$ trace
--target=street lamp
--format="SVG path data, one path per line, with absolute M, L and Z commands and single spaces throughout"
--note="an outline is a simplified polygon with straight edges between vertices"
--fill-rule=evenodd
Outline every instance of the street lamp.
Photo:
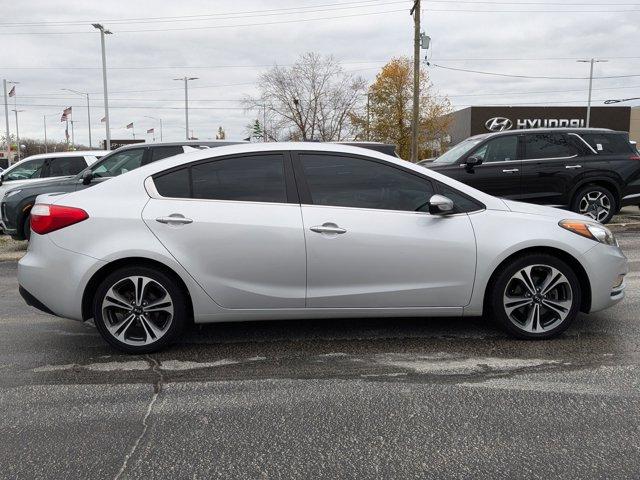
M 589 87 L 588 96 L 588 101 L 586 121 L 586 127 L 588 128 L 590 125 L 590 112 L 591 108 L 592 88 L 593 75 L 594 63 L 601 63 L 609 61 L 605 60 L 590 58 L 592 59 L 586 60 L 577 60 L 577 62 L 582 63 L 590 63 Z
M 609 99 L 604 101 L 604 104 L 613 104 L 618 103 L 635 100 L 640 100 L 640 97 L 631 97 L 633 98 L 617 99 Z
M 146 118 L 153 119 L 159 121 L 160 131 L 160 140 L 162 143 L 163 139 L 163 134 L 162 119 L 157 117 L 147 116 L 143 116 Z
M 109 30 L 105 29 L 103 25 L 96 23 L 91 25 L 100 31 L 101 39 L 102 66 L 103 74 L 104 103 L 105 115 L 106 141 L 106 150 L 111 150 L 111 143 L 109 113 L 108 97 L 107 78 L 106 64 L 105 41 L 105 35 L 113 34 Z
M 185 123 L 186 139 L 188 140 L 190 139 L 189 130 L 188 102 L 188 82 L 193 80 L 197 80 L 199 77 L 186 77 L 179 78 L 173 78 L 177 81 L 184 81 L 185 101 Z
M 60 90 L 68 91 L 72 93 L 86 97 L 87 105 L 88 125 L 89 143 L 89 147 L 92 148 L 91 124 L 90 106 L 89 93 L 85 92 L 82 92 L 67 88 L 63 88 Z

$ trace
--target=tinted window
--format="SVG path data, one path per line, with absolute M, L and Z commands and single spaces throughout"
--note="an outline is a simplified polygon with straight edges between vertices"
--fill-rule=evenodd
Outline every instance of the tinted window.
M 563 134 L 555 133 L 542 133 L 538 134 L 530 134 L 526 135 L 525 146 L 525 159 L 559 158 L 572 156 L 578 153 L 576 149 L 571 145 Z
M 284 172 L 284 160 L 281 154 L 243 156 L 218 160 L 191 166 L 192 186 L 192 193 L 194 198 L 244 201 L 275 202 L 286 203 L 286 188 Z
M 514 135 L 507 136 L 501 136 L 490 140 L 473 153 L 472 155 L 482 159 L 483 163 L 502 162 L 502 161 L 517 160 L 518 137 Z
M 84 157 L 57 157 L 50 160 L 49 172 L 48 177 L 76 175 L 85 168 L 86 168 L 87 164 Z
M 633 147 L 631 145 L 627 136 L 623 134 L 591 133 L 579 134 L 597 153 L 613 154 L 622 153 L 620 154 L 634 153 Z
M 426 204 L 434 192 L 431 182 L 388 165 L 364 159 L 334 155 L 310 154 L 301 154 L 300 158 L 313 202 L 317 205 L 325 205 L 364 208 L 408 211 L 427 210 Z
M 441 183 L 439 189 L 440 187 L 441 194 L 449 198 L 454 202 L 455 210 L 460 213 L 465 212 L 469 212 L 476 211 L 484 207 L 481 204 L 473 200 L 465 195 L 450 187 Z
M 25 160 L 20 163 L 9 172 L 4 174 L 3 181 L 32 179 L 41 178 L 42 169 L 45 162 L 44 157 L 39 159 L 29 160 Z
M 183 198 L 191 198 L 191 193 L 189 172 L 189 168 L 182 168 L 182 169 L 158 176 L 154 178 L 154 183 L 159 194 L 164 197 Z
M 182 146 L 165 146 L 161 147 L 155 147 L 151 149 L 151 162 L 153 162 L 183 153 L 184 153 Z
M 145 149 L 129 149 L 121 152 L 118 152 L 106 157 L 92 168 L 93 175 L 97 177 L 110 177 L 117 176 L 140 167 L 144 156 Z

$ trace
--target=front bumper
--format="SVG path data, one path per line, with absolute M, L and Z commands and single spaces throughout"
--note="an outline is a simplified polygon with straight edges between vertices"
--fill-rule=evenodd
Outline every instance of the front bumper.
M 626 284 L 624 280 L 620 283 L 620 278 L 629 272 L 628 260 L 620 248 L 602 244 L 598 244 L 583 255 L 583 264 L 588 275 L 591 286 L 591 307 L 589 311 L 594 312 L 605 309 L 619 302 L 624 298 Z

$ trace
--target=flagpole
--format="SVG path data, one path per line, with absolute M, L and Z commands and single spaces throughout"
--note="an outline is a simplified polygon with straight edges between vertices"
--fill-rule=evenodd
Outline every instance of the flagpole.
M 69 151 L 69 143 L 68 126 L 69 122 L 67 117 L 65 117 L 65 124 L 66 122 L 65 131 L 65 135 L 67 147 L 67 151 Z
M 75 148 L 74 129 L 74 123 L 73 119 L 70 120 L 71 126 L 71 142 L 72 148 L 76 149 Z
M 15 112 L 16 127 L 16 131 L 17 153 L 17 159 L 18 163 L 21 160 L 20 141 L 19 133 L 18 118 L 17 99 L 17 95 L 14 90 L 14 104 L 15 108 L 14 112 Z
M 48 153 L 47 140 L 47 132 L 46 119 L 46 115 L 43 115 L 44 134 L 45 153 Z
M 5 108 L 6 135 L 6 140 L 7 158 L 8 166 L 12 165 L 11 164 L 11 160 L 10 137 L 9 117 L 8 108 L 7 85 L 7 80 L 3 79 L 4 96 Z

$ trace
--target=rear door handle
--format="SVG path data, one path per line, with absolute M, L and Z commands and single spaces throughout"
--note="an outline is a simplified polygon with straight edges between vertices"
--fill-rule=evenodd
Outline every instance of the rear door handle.
M 165 217 L 159 217 L 155 220 L 160 223 L 172 225 L 178 225 L 189 224 L 193 223 L 193 219 L 187 218 L 180 214 L 172 214 Z
M 344 234 L 347 230 L 336 225 L 337 224 L 327 222 L 322 225 L 310 227 L 310 230 L 317 233 L 340 234 Z
M 515 168 L 513 169 L 503 169 L 502 172 L 505 173 L 514 173 L 519 171 L 519 169 Z
M 578 169 L 583 167 L 580 165 L 568 165 L 564 167 L 567 169 Z

